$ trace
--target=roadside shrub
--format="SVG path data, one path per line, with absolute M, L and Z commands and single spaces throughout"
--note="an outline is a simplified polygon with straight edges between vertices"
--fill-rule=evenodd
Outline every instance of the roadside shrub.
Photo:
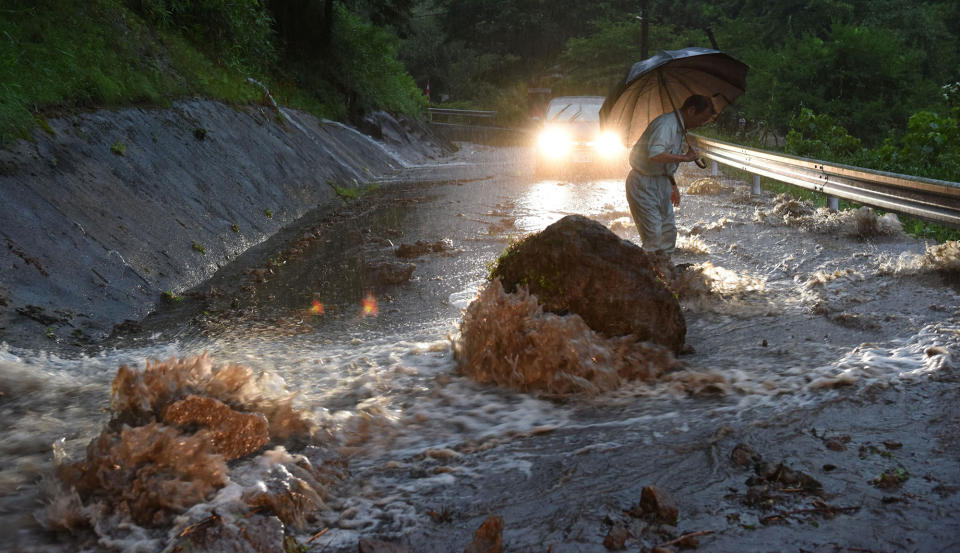
M 846 129 L 836 123 L 832 117 L 826 114 L 815 114 L 811 109 L 803 107 L 798 114 L 794 115 L 790 122 L 790 130 L 786 137 L 786 152 L 791 154 L 818 159 L 840 161 L 854 156 L 862 148 L 860 139 L 850 135 Z
M 926 111 L 917 112 L 910 117 L 906 132 L 899 140 L 888 139 L 873 154 L 873 165 L 880 169 L 898 173 L 911 174 L 953 181 L 960 180 L 960 108 L 954 108 L 952 116 L 941 116 L 935 113 Z

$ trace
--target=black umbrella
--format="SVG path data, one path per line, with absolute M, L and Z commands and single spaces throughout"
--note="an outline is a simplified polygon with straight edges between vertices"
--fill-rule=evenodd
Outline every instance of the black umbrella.
M 696 47 L 692 47 L 679 50 L 662 51 L 647 59 L 634 64 L 625 79 L 607 97 L 600 111 L 600 120 L 605 127 L 618 129 L 631 146 L 638 139 L 650 122 L 661 114 L 676 111 L 690 95 L 698 94 L 712 98 L 717 114 L 729 105 L 745 91 L 748 66 L 721 51 Z

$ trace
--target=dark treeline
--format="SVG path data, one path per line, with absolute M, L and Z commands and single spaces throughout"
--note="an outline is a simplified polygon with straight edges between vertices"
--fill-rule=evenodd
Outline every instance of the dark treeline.
M 551 88 L 554 94 L 605 94 L 645 52 L 694 46 L 719 48 L 751 65 L 747 93 L 718 121 L 719 133 L 742 133 L 741 139 L 777 136 L 795 153 L 880 165 L 891 170 L 916 171 L 956 180 L 960 168 L 956 109 L 960 99 L 960 0 L 714 0 L 599 0 L 190 0 L 3 0 L 0 4 L 0 137 L 17 136 L 50 109 L 166 102 L 174 98 L 198 94 L 233 101 L 257 101 L 261 91 L 248 83 L 248 76 L 266 84 L 281 102 L 330 118 L 352 119 L 375 108 L 421 115 L 428 102 L 423 94 L 429 83 L 433 103 L 497 109 L 503 123 L 522 124 L 528 112 L 528 87 Z

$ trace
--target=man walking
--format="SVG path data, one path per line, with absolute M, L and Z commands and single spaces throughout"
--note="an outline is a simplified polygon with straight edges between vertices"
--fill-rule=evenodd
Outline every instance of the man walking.
M 700 95 L 689 96 L 678 111 L 662 114 L 650 123 L 632 149 L 630 155 L 631 170 L 626 180 L 626 194 L 631 213 L 641 237 L 643 249 L 650 252 L 661 251 L 671 256 L 674 251 L 677 233 L 674 217 L 674 206 L 679 206 L 680 194 L 673 176 L 680 162 L 696 161 L 700 155 L 692 146 L 683 154 L 684 133 L 708 123 L 716 114 L 711 98 Z

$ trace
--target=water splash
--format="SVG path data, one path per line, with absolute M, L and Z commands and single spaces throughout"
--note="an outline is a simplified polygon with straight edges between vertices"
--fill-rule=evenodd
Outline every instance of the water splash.
M 522 391 L 538 391 L 557 396 L 582 393 L 591 394 L 612 390 L 629 380 L 653 380 L 668 371 L 681 366 L 667 349 L 653 344 L 638 342 L 632 337 L 605 338 L 588 327 L 581 317 L 575 314 L 562 316 L 544 312 L 535 297 L 522 288 L 513 294 L 506 294 L 496 279 L 487 285 L 465 312 L 459 336 L 454 342 L 456 359 L 461 372 L 483 383 L 491 383 Z
M 952 274 L 960 274 L 960 241 L 948 241 L 941 244 L 928 245 L 923 255 L 906 252 L 897 257 L 887 256 L 881 258 L 878 263 L 878 275 L 914 275 L 931 273 Z
M 896 236 L 902 234 L 902 226 L 896 215 L 891 212 L 878 217 L 874 210 L 866 206 L 855 209 L 833 212 L 825 208 L 815 208 L 810 202 L 781 194 L 774 199 L 775 206 L 767 210 L 757 209 L 753 221 L 794 226 L 813 232 L 831 234 L 842 234 L 863 240 L 880 236 Z
M 89 526 L 103 543 L 125 543 L 124 549 L 137 550 L 184 537 L 202 518 L 207 526 L 227 527 L 235 523 L 227 514 L 244 517 L 261 510 L 300 530 L 324 504 L 330 486 L 343 477 L 344 463 L 333 454 L 328 435 L 309 417 L 293 407 L 293 396 L 278 375 L 266 372 L 255 374 L 252 369 L 233 363 L 215 367 L 207 353 L 196 357 L 148 363 L 143 371 L 121 366 L 111 386 L 111 419 L 87 448 L 85 460 L 71 461 L 61 441 L 54 447 L 56 479 L 46 484 L 50 502 L 37 518 L 49 529 L 71 531 Z M 303 449 L 301 453 L 290 453 L 287 448 Z M 270 443 L 271 450 L 261 452 Z

